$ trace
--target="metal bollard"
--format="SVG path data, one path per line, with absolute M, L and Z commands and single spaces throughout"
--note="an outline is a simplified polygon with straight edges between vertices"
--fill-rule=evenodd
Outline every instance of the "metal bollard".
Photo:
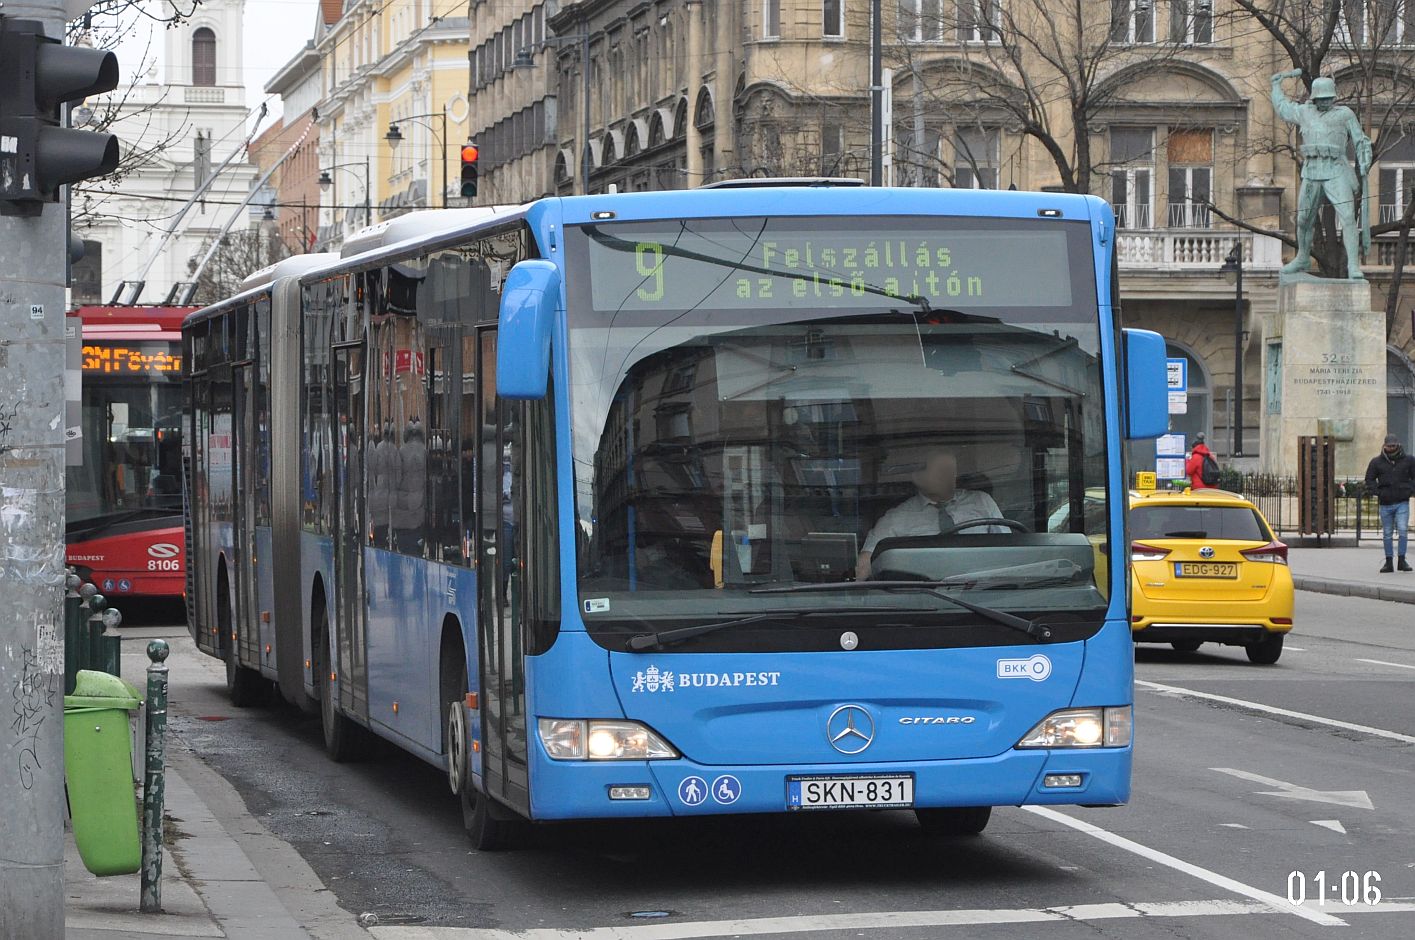
M 88 600 L 89 614 L 86 626 L 87 639 L 86 664 L 84 668 L 101 670 L 103 661 L 103 637 L 104 625 L 102 614 L 107 606 L 106 598 L 101 593 L 95 593 Z
M 100 618 L 105 630 L 100 637 L 102 657 L 100 661 L 102 671 L 121 678 L 121 649 L 122 637 L 118 634 L 106 632 L 117 628 L 122 622 L 121 612 L 111 607 L 103 611 Z
M 147 670 L 145 771 L 144 776 L 140 911 L 153 914 L 162 911 L 161 888 L 165 786 L 164 740 L 167 709 L 168 671 L 165 661 L 169 654 L 168 644 L 159 638 L 148 643 L 147 654 L 151 663 Z

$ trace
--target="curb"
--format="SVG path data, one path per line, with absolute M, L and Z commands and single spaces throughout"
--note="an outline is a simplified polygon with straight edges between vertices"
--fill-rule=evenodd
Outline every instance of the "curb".
M 1293 575 L 1293 583 L 1296 590 L 1335 595 L 1360 597 L 1398 603 L 1415 604 L 1415 587 L 1389 586 L 1364 582 L 1342 581 Z

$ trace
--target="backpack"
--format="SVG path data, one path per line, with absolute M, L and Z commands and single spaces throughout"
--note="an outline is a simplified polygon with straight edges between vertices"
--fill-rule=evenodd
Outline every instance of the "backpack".
M 1210 487 L 1217 487 L 1220 479 L 1220 468 L 1215 459 L 1209 454 L 1204 454 L 1200 470 L 1199 476 L 1204 485 Z

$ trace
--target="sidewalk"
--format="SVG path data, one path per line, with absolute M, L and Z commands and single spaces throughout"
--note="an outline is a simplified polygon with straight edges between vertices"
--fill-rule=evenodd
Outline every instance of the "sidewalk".
M 1415 603 L 1415 573 L 1380 574 L 1378 570 L 1385 559 L 1379 538 L 1372 540 L 1363 540 L 1358 547 L 1292 547 L 1289 552 L 1289 563 L 1296 589 L 1311 592 L 1362 597 L 1406 603 Z
M 317 940 L 368 936 L 350 913 L 338 907 L 332 894 L 292 847 L 275 837 L 247 811 L 239 795 L 227 781 L 191 753 L 181 738 L 168 732 L 165 801 L 166 819 L 162 887 L 163 914 L 139 914 L 140 875 L 96 878 L 83 867 L 71 834 L 66 832 L 65 871 L 65 920 L 67 940 L 134 940 L 159 937 L 224 938 L 231 940 Z M 124 673 L 131 680 L 141 681 L 148 630 L 124 629 Z

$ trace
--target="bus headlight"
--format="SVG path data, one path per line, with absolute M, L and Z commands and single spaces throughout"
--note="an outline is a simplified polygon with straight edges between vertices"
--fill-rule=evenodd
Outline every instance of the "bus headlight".
M 680 756 L 676 750 L 652 730 L 638 722 L 625 720 L 590 720 L 541 718 L 537 724 L 542 743 L 550 757 L 557 760 L 639 760 L 672 759 Z
M 1072 748 L 1125 747 L 1131 743 L 1132 711 L 1130 706 L 1119 707 L 1073 708 L 1054 712 L 1030 730 L 1017 744 L 1017 748 Z

